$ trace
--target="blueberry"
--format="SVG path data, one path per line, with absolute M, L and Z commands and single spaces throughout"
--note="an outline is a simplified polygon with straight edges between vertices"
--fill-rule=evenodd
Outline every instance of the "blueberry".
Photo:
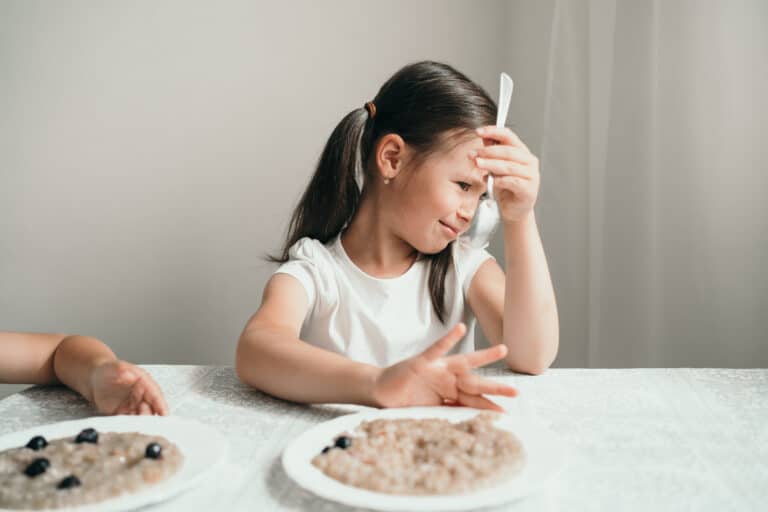
M 352 443 L 352 441 L 349 437 L 345 436 L 339 436 L 335 441 L 335 446 L 342 449 L 346 449 L 350 447 Z
M 323 448 L 321 452 L 323 454 L 327 453 L 332 447 L 331 446 L 327 446 Z
M 49 460 L 45 458 L 37 458 L 32 461 L 26 468 L 24 472 L 28 477 L 34 477 L 45 472 L 50 466 Z
M 57 487 L 59 489 L 68 489 L 74 487 L 81 486 L 81 481 L 74 475 L 70 475 L 62 480 Z
M 88 428 L 81 431 L 75 439 L 75 443 L 87 443 L 98 444 L 98 434 L 94 428 Z
M 147 445 L 145 452 L 145 457 L 152 459 L 157 459 L 161 458 L 162 453 L 162 449 L 160 445 L 156 442 L 152 442 Z
M 46 439 L 42 436 L 35 436 L 27 443 L 26 448 L 29 448 L 35 451 L 43 450 L 48 444 Z

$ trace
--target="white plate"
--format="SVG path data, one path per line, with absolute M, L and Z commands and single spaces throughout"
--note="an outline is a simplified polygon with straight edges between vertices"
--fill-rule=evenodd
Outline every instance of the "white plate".
M 526 462 L 522 472 L 493 486 L 470 493 L 433 496 L 413 496 L 384 494 L 346 485 L 327 476 L 311 464 L 311 459 L 343 431 L 352 431 L 364 420 L 383 418 L 442 418 L 457 422 L 473 417 L 481 411 L 469 408 L 451 407 L 421 407 L 416 408 L 389 409 L 368 411 L 342 416 L 317 425 L 302 434 L 285 449 L 282 456 L 282 463 L 286 472 L 299 486 L 326 499 L 353 506 L 389 511 L 418 510 L 422 511 L 443 510 L 457 511 L 500 505 L 523 497 L 544 487 L 548 481 L 563 469 L 566 455 L 563 443 L 547 427 L 504 414 L 494 425 L 514 433 L 522 443 L 526 452 Z
M 137 432 L 150 435 L 161 435 L 178 446 L 184 457 L 183 465 L 178 472 L 168 479 L 138 492 L 124 495 L 90 505 L 77 507 L 76 510 L 86 512 L 125 511 L 166 500 L 197 484 L 226 459 L 227 443 L 223 436 L 216 430 L 199 422 L 172 416 L 100 416 L 45 425 L 22 431 L 0 436 L 0 451 L 25 445 L 33 436 L 42 435 L 48 440 L 76 435 L 85 428 L 93 428 L 100 432 Z M 58 508 L 48 510 L 64 511 L 72 508 Z M 0 512 L 10 512 L 10 509 L 0 509 Z

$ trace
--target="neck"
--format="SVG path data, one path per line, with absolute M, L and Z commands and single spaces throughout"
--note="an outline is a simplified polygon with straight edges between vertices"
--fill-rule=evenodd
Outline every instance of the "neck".
M 370 194 L 363 194 L 359 207 L 346 231 L 342 232 L 341 239 L 344 250 L 352 261 L 362 270 L 373 277 L 382 278 L 396 277 L 404 274 L 413 264 L 418 256 L 418 252 L 411 246 L 390 230 L 385 219 L 382 215 L 382 205 Z

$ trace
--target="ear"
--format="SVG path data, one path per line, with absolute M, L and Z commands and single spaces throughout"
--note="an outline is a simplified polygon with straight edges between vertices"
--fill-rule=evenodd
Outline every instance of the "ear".
M 404 140 L 397 134 L 391 133 L 382 137 L 378 142 L 375 155 L 376 159 L 376 168 L 381 177 L 390 179 L 394 178 L 400 173 L 404 166 L 408 150 Z

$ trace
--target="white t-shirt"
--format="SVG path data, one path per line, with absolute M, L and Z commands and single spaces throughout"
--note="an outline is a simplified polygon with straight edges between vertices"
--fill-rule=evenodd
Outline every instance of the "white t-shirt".
M 289 261 L 281 265 L 275 272 L 292 275 L 302 284 L 307 293 L 309 308 L 301 329 L 300 338 L 315 346 L 344 355 L 352 360 L 385 367 L 420 353 L 444 335 L 461 320 L 467 325 L 467 332 L 450 353 L 466 353 L 474 350 L 474 330 L 476 319 L 467 302 L 467 295 L 472 278 L 481 264 L 493 256 L 484 249 L 475 249 L 453 243 L 453 263 L 445 276 L 445 323 L 441 323 L 434 312 L 428 286 L 429 260 L 420 258 L 400 277 L 381 279 L 368 275 L 351 261 L 338 236 L 325 245 L 311 238 L 301 238 L 289 250 Z

